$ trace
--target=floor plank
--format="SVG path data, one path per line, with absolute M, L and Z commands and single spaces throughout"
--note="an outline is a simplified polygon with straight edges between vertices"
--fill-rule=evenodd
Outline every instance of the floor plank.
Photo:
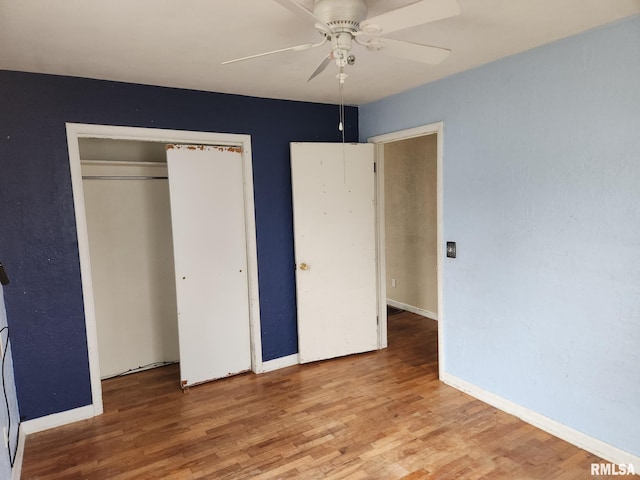
M 306 365 L 300 365 L 261 375 L 245 374 L 180 391 L 178 366 L 164 367 L 103 382 L 104 415 L 27 437 L 22 479 L 88 479 L 341 479 L 419 480 L 424 479 L 580 479 L 590 477 L 590 464 L 602 460 L 437 381 L 437 323 L 407 312 L 389 317 L 389 349 Z

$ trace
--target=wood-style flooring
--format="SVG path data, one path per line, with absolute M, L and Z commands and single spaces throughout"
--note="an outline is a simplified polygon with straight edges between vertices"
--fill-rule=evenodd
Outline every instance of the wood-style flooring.
M 407 312 L 389 316 L 389 349 L 306 365 L 300 365 L 261 375 L 249 373 L 194 387 L 185 393 L 180 389 L 178 367 L 170 366 L 103 381 L 104 415 L 27 437 L 22 479 L 256 479 L 379 479 L 383 480 L 462 479 L 590 479 L 590 464 L 602 460 L 437 381 L 437 323 Z

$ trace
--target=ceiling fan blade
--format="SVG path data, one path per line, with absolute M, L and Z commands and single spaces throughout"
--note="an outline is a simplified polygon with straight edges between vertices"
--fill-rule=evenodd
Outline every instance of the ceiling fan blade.
M 289 51 L 299 51 L 306 50 L 320 46 L 325 44 L 327 40 L 325 36 L 321 42 L 313 44 L 304 44 L 275 50 L 261 53 L 239 58 L 234 59 L 222 62 L 222 65 L 224 65 L 238 62 L 252 59 L 260 57 L 279 53 Z
M 333 33 L 333 29 L 324 22 L 315 16 L 313 12 L 309 10 L 304 6 L 295 0 L 273 0 L 276 2 L 286 8 L 292 12 L 297 15 L 305 18 L 310 21 L 319 26 L 328 33 Z
M 442 62 L 450 55 L 451 50 L 443 48 L 412 43 L 385 38 L 371 41 L 368 46 L 369 50 L 378 51 L 384 54 L 413 61 L 434 65 Z
M 364 33 L 375 34 L 388 34 L 392 32 L 409 28 L 458 15 L 461 13 L 461 8 L 456 0 L 423 0 L 416 3 L 367 19 L 361 23 L 360 28 Z
M 331 61 L 331 53 L 326 56 L 313 73 L 309 78 L 307 81 L 310 81 L 325 70 Z

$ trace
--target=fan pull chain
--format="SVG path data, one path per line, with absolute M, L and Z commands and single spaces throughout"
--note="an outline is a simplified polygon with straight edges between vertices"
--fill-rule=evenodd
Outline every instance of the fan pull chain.
M 341 132 L 342 138 L 343 170 L 343 181 L 346 185 L 346 157 L 345 134 L 345 120 L 344 97 L 344 81 L 346 77 L 344 73 L 344 67 L 340 67 L 340 72 L 338 76 L 339 82 L 339 93 L 340 97 L 339 110 L 339 115 L 340 119 L 338 128 Z
M 345 128 L 344 93 L 344 81 L 345 77 L 344 72 L 344 68 L 340 66 L 340 72 L 338 76 L 339 82 L 339 93 L 340 97 L 339 110 L 339 124 L 338 128 L 340 132 L 341 130 L 343 143 L 344 143 L 345 139 Z

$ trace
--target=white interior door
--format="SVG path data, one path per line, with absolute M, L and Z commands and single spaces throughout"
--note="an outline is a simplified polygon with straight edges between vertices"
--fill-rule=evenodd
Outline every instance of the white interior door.
M 300 363 L 304 363 L 373 350 L 377 348 L 377 319 L 374 146 L 368 144 L 291 143 L 292 182 L 294 215 L 297 305 Z
M 184 387 L 246 371 L 251 368 L 247 268 L 243 190 L 242 154 L 237 147 L 168 145 L 167 155 L 175 265 L 180 357 L 181 383 Z

